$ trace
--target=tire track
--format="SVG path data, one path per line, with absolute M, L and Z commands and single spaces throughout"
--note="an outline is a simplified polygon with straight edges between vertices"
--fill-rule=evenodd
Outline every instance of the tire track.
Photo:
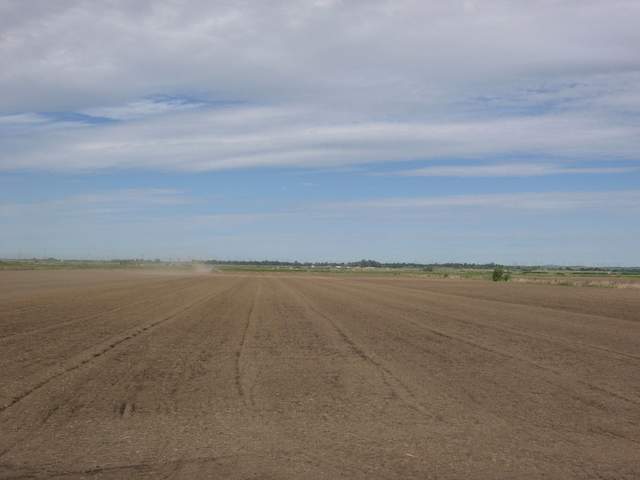
M 388 307 L 399 311 L 401 313 L 396 318 L 432 334 L 453 342 L 459 342 L 474 348 L 506 359 L 524 363 L 536 369 L 552 374 L 558 378 L 566 378 L 566 374 L 561 372 L 556 369 L 541 364 L 527 358 L 484 345 L 475 341 L 459 335 L 453 335 L 439 329 L 427 326 L 424 322 L 420 322 L 409 317 L 392 304 L 386 303 Z M 640 401 L 619 393 L 583 380 L 577 380 L 576 383 L 589 389 L 618 399 L 622 401 L 636 405 L 640 405 Z M 571 393 L 574 398 L 584 403 L 591 404 L 588 400 L 579 396 L 567 389 L 566 382 L 553 382 L 547 378 L 546 381 L 559 388 Z M 477 325 L 476 323 L 453 316 L 438 313 L 438 317 L 456 322 Z M 351 286 L 352 291 L 365 297 L 370 297 L 373 295 Z M 422 313 L 431 313 L 420 309 L 416 310 Z
M 91 321 L 99 318 L 104 317 L 127 308 L 132 308 L 157 301 L 153 298 L 150 299 L 146 298 L 142 300 L 134 300 L 133 302 L 111 308 L 100 312 L 87 315 L 83 315 L 46 326 L 0 336 L 0 342 L 2 342 L 26 336 L 45 333 L 63 327 L 86 321 Z M 173 279 L 160 282 L 147 286 L 148 290 L 143 294 L 146 296 L 152 296 L 158 291 L 170 286 L 171 284 L 181 280 L 187 285 L 177 286 L 173 289 L 174 293 L 187 290 L 192 287 L 192 283 L 182 279 L 179 280 Z M 119 302 L 121 300 L 117 298 L 103 301 L 111 303 Z M 121 287 L 118 289 L 128 293 L 128 290 Z M 33 309 L 33 307 L 25 309 L 28 311 Z M 38 308 L 42 308 L 41 304 Z
M 244 385 L 246 381 L 245 375 L 243 375 L 243 364 L 247 340 L 248 333 L 259 297 L 261 293 L 262 283 L 260 280 L 253 297 L 250 309 L 247 315 L 240 342 L 236 351 L 235 370 L 235 383 L 238 394 L 243 400 L 244 402 L 248 401 L 251 406 L 255 406 L 255 402 L 252 396 L 247 394 L 251 393 L 251 387 L 248 388 Z
M 394 395 L 402 400 L 404 404 L 413 410 L 418 412 L 430 418 L 435 417 L 422 404 L 413 390 L 387 367 L 381 362 L 368 353 L 351 338 L 343 328 L 341 328 L 335 320 L 315 307 L 304 292 L 296 291 L 292 288 L 283 282 L 283 286 L 293 292 L 310 311 L 327 322 L 349 348 L 359 358 L 374 368 L 379 374 L 384 384 L 392 391 Z
M 0 337 L 0 343 L 31 335 L 36 335 L 46 333 L 64 327 L 87 321 L 91 321 L 108 316 L 126 309 L 138 307 L 144 305 L 156 303 L 157 299 L 153 298 L 149 298 L 122 305 L 117 306 L 108 310 L 93 314 L 79 317 L 53 324 L 48 326 L 11 334 Z M 187 290 L 191 288 L 191 285 L 187 285 L 173 291 L 173 293 Z
M 627 318 L 623 316 L 612 316 L 600 311 L 596 313 L 585 309 L 577 309 L 569 307 L 565 305 L 548 305 L 536 303 L 534 299 L 524 299 L 520 302 L 492 297 L 486 295 L 470 293 L 453 293 L 449 291 L 443 291 L 421 286 L 415 286 L 410 284 L 392 285 L 391 282 L 378 282 L 374 281 L 369 284 L 382 287 L 396 289 L 401 289 L 407 291 L 419 292 L 450 297 L 455 297 L 465 299 L 470 299 L 507 305 L 515 307 L 526 307 L 553 311 L 557 313 L 562 312 L 577 315 L 584 315 L 595 316 L 625 322 L 637 322 L 639 318 Z M 522 284 L 515 284 L 521 287 Z M 475 282 L 479 280 L 471 280 Z
M 640 356 L 584 342 L 579 340 L 575 340 L 571 343 L 565 340 L 557 338 L 553 338 L 544 335 L 527 333 L 508 328 L 480 322 L 473 322 L 454 315 L 447 314 L 446 317 L 467 325 L 478 326 L 515 335 L 526 338 L 537 339 L 573 347 L 578 346 L 584 349 L 598 350 L 623 358 L 636 361 L 640 360 Z M 519 303 L 468 296 L 457 294 L 444 293 L 428 290 L 420 290 L 415 287 L 401 287 L 384 284 L 384 288 L 399 290 L 416 298 L 423 301 L 428 300 L 417 294 L 421 292 L 438 296 L 471 299 L 488 304 L 494 303 L 505 304 L 515 307 L 524 307 L 530 309 L 542 310 L 543 314 L 547 311 L 557 314 L 561 312 L 572 315 L 594 317 L 590 314 L 525 303 Z M 598 314 L 594 316 L 600 318 L 612 319 L 618 321 L 632 321 L 623 318 L 607 316 Z M 364 295 L 368 294 L 354 285 L 349 285 L 354 290 Z M 432 312 L 416 306 L 416 311 L 423 313 L 430 313 Z M 376 288 L 381 286 L 375 284 Z
M 4 412 L 26 398 L 30 395 L 53 381 L 97 360 L 120 345 L 128 342 L 156 327 L 171 320 L 176 318 L 194 308 L 205 303 L 218 296 L 225 294 L 228 289 L 213 296 L 205 296 L 203 299 L 195 301 L 188 306 L 172 314 L 150 323 L 144 326 L 133 329 L 127 334 L 115 339 L 110 340 L 107 345 L 95 351 L 89 356 L 82 359 L 64 368 L 57 373 L 49 376 L 38 382 L 30 388 L 15 396 L 7 403 L 0 407 L 0 414 Z
M 206 361 L 210 358 L 210 351 L 203 355 L 203 351 L 198 349 L 202 344 L 206 344 L 209 340 L 206 335 L 202 335 L 201 342 L 198 343 L 198 348 L 194 346 L 187 357 L 183 357 L 177 356 L 173 361 L 167 371 L 175 371 L 180 363 L 187 364 L 191 363 L 191 360 L 195 359 L 195 363 Z M 210 301 L 218 300 L 224 295 L 230 300 L 247 285 L 248 281 L 245 277 L 236 281 L 233 287 L 225 291 L 221 294 L 210 298 Z M 174 410 L 173 397 L 177 391 L 178 387 L 173 387 L 172 394 L 167 396 L 163 403 L 169 412 Z M 229 309 L 233 308 L 233 302 L 226 305 L 227 310 L 213 310 L 217 318 L 226 319 L 229 314 Z M 165 377 L 162 381 L 162 389 L 165 390 L 169 382 L 175 380 L 173 377 Z M 183 332 L 179 338 L 180 340 L 189 335 L 189 332 Z M 206 321 L 209 317 L 205 316 L 197 322 L 199 324 Z

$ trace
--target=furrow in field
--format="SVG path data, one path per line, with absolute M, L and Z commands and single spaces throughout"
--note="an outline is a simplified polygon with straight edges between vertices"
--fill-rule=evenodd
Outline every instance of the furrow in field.
M 57 372 L 46 377 L 42 380 L 36 383 L 26 390 L 13 396 L 11 400 L 3 405 L 0 405 L 0 414 L 20 401 L 35 391 L 64 375 L 88 364 L 103 356 L 110 351 L 124 343 L 132 340 L 150 330 L 166 322 L 176 318 L 200 304 L 209 300 L 209 298 L 205 297 L 167 316 L 135 327 L 117 336 L 111 338 L 101 344 L 92 347 L 67 363 L 67 365 L 60 367 Z
M 424 408 L 420 401 L 410 387 L 406 384 L 395 374 L 379 360 L 369 353 L 365 351 L 363 347 L 357 343 L 351 335 L 333 318 L 324 313 L 315 306 L 312 299 L 306 294 L 296 289 L 298 301 L 315 316 L 323 321 L 328 323 L 338 336 L 348 347 L 354 354 L 372 367 L 377 371 L 385 385 L 394 393 L 392 394 L 405 401 L 406 405 L 424 415 L 431 417 L 433 413 Z M 290 289 L 292 288 L 283 282 L 283 285 Z
M 363 298 L 363 302 L 378 301 L 389 305 L 426 328 L 478 345 L 552 371 L 572 371 L 571 376 L 588 376 L 592 385 L 599 380 L 601 388 L 632 402 L 640 401 L 640 390 L 635 382 L 621 382 L 610 374 L 615 371 L 617 377 L 630 373 L 636 368 L 640 357 L 621 350 L 618 345 L 624 345 L 626 351 L 639 347 L 640 327 L 624 322 L 606 332 L 602 325 L 611 321 L 599 317 L 527 307 L 515 310 L 493 309 L 486 301 L 448 302 L 438 295 L 408 293 L 385 287 L 368 285 L 358 286 L 348 284 L 341 287 Z M 625 336 L 620 335 L 621 330 L 629 333 Z
M 618 393 L 625 391 L 625 382 L 616 383 L 613 388 L 597 387 L 588 376 L 578 377 L 562 368 L 550 369 L 533 362 L 525 352 L 513 353 L 511 345 L 504 346 L 502 339 L 493 339 L 489 343 L 461 335 L 454 320 L 439 315 L 437 309 L 429 315 L 415 315 L 413 308 L 407 309 L 406 299 L 397 302 L 392 295 L 383 296 L 366 291 L 358 292 L 356 288 L 346 288 L 337 284 L 304 284 L 322 304 L 322 310 L 347 318 L 351 333 L 357 336 L 360 342 L 369 343 L 372 351 L 396 365 L 395 371 L 410 377 L 418 365 L 426 368 L 422 372 L 428 376 L 431 371 L 432 389 L 440 389 L 455 402 L 471 399 L 472 411 L 478 408 L 502 417 L 515 416 L 532 424 L 543 427 L 555 422 L 561 430 L 571 431 L 591 414 L 597 417 L 604 408 L 629 418 L 630 423 L 617 431 L 626 438 L 635 438 L 633 424 L 638 423 L 637 400 L 634 396 Z M 556 398 L 564 414 L 557 418 L 555 410 L 551 415 L 540 408 L 544 402 Z M 633 371 L 618 372 L 628 382 L 637 387 Z M 397 360 L 413 352 L 416 365 Z M 504 401 L 512 396 L 519 399 L 516 405 Z M 414 381 L 408 380 L 409 384 L 423 381 L 415 376 Z M 580 402 L 576 411 L 570 404 Z M 540 393 L 528 396 L 527 390 Z M 501 391 L 507 394 L 504 398 L 499 397 Z
M 240 289 L 245 282 L 236 280 L 225 284 L 210 284 L 202 296 L 164 318 L 152 320 L 140 325 L 96 348 L 63 366 L 56 372 L 17 397 L 0 412 L 0 418 L 9 432 L 16 425 L 15 435 L 4 437 L 3 456 L 27 438 L 33 438 L 34 432 L 19 426 L 26 423 L 37 430 L 46 429 L 67 416 L 90 405 L 107 401 L 109 406 L 103 412 L 110 412 L 123 419 L 139 413 L 144 404 L 136 400 L 136 391 L 149 379 L 150 369 L 157 371 L 162 364 L 173 363 L 183 357 L 170 345 L 177 345 L 186 354 L 193 355 L 198 352 L 193 350 L 189 344 L 182 349 L 181 342 L 187 342 L 195 327 L 210 319 L 208 307 L 221 301 L 225 303 L 227 296 Z M 182 368 L 174 368 L 169 374 L 180 374 L 163 393 L 154 397 L 160 405 L 166 405 L 166 393 L 175 393 L 175 387 L 184 381 Z M 213 337 L 202 335 L 209 327 L 201 324 L 199 334 L 194 337 L 199 343 Z M 40 395 L 22 408 L 21 403 L 28 400 L 35 392 Z M 132 382 L 132 387 L 127 387 L 128 393 L 119 393 L 122 386 Z M 161 383 L 152 385 L 153 389 L 167 386 L 165 377 Z M 174 333 L 167 336 L 167 327 L 175 323 Z M 166 352 L 172 352 L 176 355 L 167 356 Z M 7 417 L 14 409 L 18 411 Z M 186 366 L 192 367 L 190 360 Z M 164 367 L 159 374 L 164 375 Z M 168 342 L 166 348 L 161 347 Z
M 622 289 L 602 288 L 566 287 L 512 283 L 497 283 L 474 280 L 448 280 L 385 278 L 381 279 L 365 279 L 351 283 L 364 285 L 368 284 L 406 289 L 421 292 L 453 296 L 461 300 L 485 300 L 507 305 L 539 307 L 563 312 L 593 315 L 619 320 L 640 321 L 640 295 Z
M 246 317 L 246 321 L 242 330 L 242 335 L 236 352 L 235 373 L 235 383 L 239 394 L 242 399 L 252 404 L 254 403 L 252 398 L 248 394 L 251 388 L 246 385 L 246 377 L 243 373 L 244 369 L 244 353 L 246 348 L 248 333 L 254 321 L 253 317 L 257 314 L 256 307 L 259 301 L 262 286 L 260 282 L 256 288 L 255 295 L 252 300 L 250 309 Z

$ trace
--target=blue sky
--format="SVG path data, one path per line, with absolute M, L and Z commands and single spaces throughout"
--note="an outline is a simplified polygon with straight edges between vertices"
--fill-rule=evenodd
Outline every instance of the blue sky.
M 314 260 L 453 261 L 548 264 L 640 265 L 640 114 L 639 4 L 635 2 L 379 1 L 365 2 L 159 2 L 113 2 L 108 5 L 79 1 L 50 2 L 6 2 L 0 5 L 0 63 L 0 131 L 0 257 L 56 256 L 70 258 L 131 257 Z

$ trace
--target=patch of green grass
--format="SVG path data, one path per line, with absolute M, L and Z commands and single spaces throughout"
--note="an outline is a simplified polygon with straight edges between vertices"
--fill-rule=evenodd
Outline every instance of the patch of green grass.
M 98 260 L 68 260 L 46 259 L 30 259 L 22 260 L 5 259 L 0 261 L 0 270 L 59 270 L 82 269 L 124 269 L 177 268 L 188 269 L 192 267 L 192 262 L 184 262 L 178 263 L 168 262 L 137 260 L 110 260 L 106 261 Z

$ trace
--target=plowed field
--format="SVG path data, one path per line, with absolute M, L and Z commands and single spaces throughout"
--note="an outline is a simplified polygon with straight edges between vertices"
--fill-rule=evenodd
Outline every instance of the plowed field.
M 228 274 L 174 275 L 90 271 L 42 272 L 0 272 L 0 478 L 149 478 L 388 479 L 640 478 L 640 293 L 635 289 L 579 288 L 447 280 L 306 275 Z

